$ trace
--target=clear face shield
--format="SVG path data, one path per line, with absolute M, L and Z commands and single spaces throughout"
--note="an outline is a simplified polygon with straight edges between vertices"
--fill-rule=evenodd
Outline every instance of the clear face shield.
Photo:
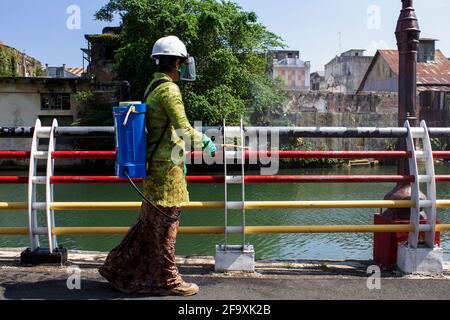
M 196 79 L 196 68 L 195 61 L 194 57 L 188 57 L 185 63 L 181 65 L 179 70 L 180 72 L 180 79 L 184 81 L 195 81 Z

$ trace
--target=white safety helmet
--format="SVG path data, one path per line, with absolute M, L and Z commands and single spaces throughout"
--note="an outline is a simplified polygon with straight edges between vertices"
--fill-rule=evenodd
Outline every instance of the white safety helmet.
M 160 63 L 160 57 L 169 56 L 175 57 L 179 57 L 184 59 L 184 63 L 180 67 L 180 79 L 186 81 L 196 81 L 196 66 L 194 57 L 189 56 L 185 45 L 178 37 L 174 36 L 167 36 L 157 40 L 153 47 L 151 58 L 155 59 L 157 65 L 161 64 Z
M 189 58 L 185 44 L 176 36 L 166 36 L 157 40 L 153 47 L 152 53 L 151 57 L 155 59 L 159 56 L 172 56 L 184 58 Z

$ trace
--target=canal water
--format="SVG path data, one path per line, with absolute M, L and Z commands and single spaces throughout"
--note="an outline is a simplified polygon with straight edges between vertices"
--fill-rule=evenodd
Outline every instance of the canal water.
M 372 234 L 263 234 L 259 235 L 248 235 L 246 241 L 254 245 L 257 259 L 370 259 L 372 255 Z M 246 200 L 281 200 L 382 200 L 385 194 L 393 188 L 394 184 L 390 183 L 372 184 L 352 184 L 335 183 L 331 184 L 247 184 L 246 189 Z M 373 224 L 373 215 L 378 209 L 300 209 L 284 210 L 246 210 L 247 226 L 266 225 L 318 225 L 351 224 Z M 128 184 L 112 185 L 93 184 L 95 185 L 55 185 L 55 201 L 140 201 L 139 197 Z M 58 211 L 56 215 L 56 225 L 61 227 L 76 226 L 129 226 L 137 219 L 137 212 L 99 211 L 86 212 Z M 177 242 L 177 255 L 213 255 L 216 244 L 224 243 L 223 235 L 179 235 Z M 66 236 L 58 238 L 60 244 L 70 249 L 108 251 L 121 241 L 122 235 L 93 235 L 91 236 Z M 330 175 L 335 174 L 396 174 L 396 166 L 381 166 L 379 167 L 346 167 L 326 169 L 302 169 L 282 170 L 280 174 Z M 187 210 L 182 213 L 181 226 L 224 226 L 224 210 Z M 191 201 L 224 201 L 224 186 L 220 184 L 191 184 L 189 188 Z M 0 185 L 0 201 L 26 201 L 27 185 Z M 1 211 L 0 216 L 0 226 L 18 227 L 26 225 L 27 217 L 26 212 L 10 211 Z M 28 236 L 0 236 L 0 247 L 28 246 Z M 450 195 L 450 183 L 439 183 L 437 187 L 438 199 L 448 199 Z M 445 251 L 445 259 L 450 261 L 450 234 L 442 234 L 442 245 Z M 438 217 L 442 223 L 450 223 L 450 209 L 438 209 Z M 240 225 L 240 211 L 230 211 L 229 216 L 229 225 Z M 229 186 L 231 200 L 240 200 L 240 185 Z M 450 164 L 441 164 L 436 166 L 437 174 L 450 174 Z M 241 244 L 241 238 L 237 235 L 229 238 L 231 244 Z M 27 172 L 0 172 L 3 175 L 27 175 Z M 44 196 L 44 188 L 40 185 L 38 201 L 42 201 Z M 39 219 L 41 225 L 45 226 L 45 217 L 40 214 Z M 249 175 L 259 175 L 259 171 L 245 173 Z M 41 241 L 45 245 L 45 236 Z

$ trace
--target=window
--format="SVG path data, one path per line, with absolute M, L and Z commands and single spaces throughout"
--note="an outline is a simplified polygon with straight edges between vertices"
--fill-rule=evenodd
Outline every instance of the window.
M 41 110 L 70 110 L 70 94 L 41 94 Z

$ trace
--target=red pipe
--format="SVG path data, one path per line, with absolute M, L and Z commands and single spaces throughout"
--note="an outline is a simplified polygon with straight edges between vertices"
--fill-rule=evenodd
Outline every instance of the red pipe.
M 31 155 L 32 154 L 28 151 L 0 151 L 0 159 L 29 159 Z
M 414 182 L 414 177 L 410 176 L 386 175 L 344 175 L 340 176 L 328 175 L 322 175 L 310 176 L 306 175 L 290 176 L 285 175 L 283 176 L 245 176 L 245 183 L 327 183 L 376 183 L 399 182 Z M 78 183 L 126 183 L 128 179 L 122 179 L 115 176 L 55 176 L 51 178 L 51 183 L 57 184 Z M 187 183 L 224 183 L 224 176 L 187 176 Z M 133 179 L 137 182 L 142 182 L 142 179 Z
M 116 155 L 116 151 L 54 151 L 52 154 L 52 158 L 55 159 L 115 159 Z
M 450 175 L 436 175 L 436 182 L 450 182 Z
M 318 175 L 304 176 L 300 175 L 298 176 L 251 176 L 245 177 L 245 181 L 249 183 L 377 183 L 400 182 L 414 182 L 414 176 L 384 175 Z
M 294 159 L 305 158 L 331 158 L 352 159 L 371 158 L 382 159 L 407 158 L 410 156 L 410 152 L 404 151 L 266 151 L 245 151 L 245 158 L 272 157 L 278 156 L 278 157 L 283 159 L 290 158 Z M 116 151 L 54 151 L 52 155 L 54 159 L 115 159 Z M 30 156 L 30 152 L 26 151 L 0 151 L 0 159 L 28 159 Z M 439 159 L 450 159 L 450 151 L 434 151 L 433 154 L 434 158 Z M 204 154 L 200 151 L 195 151 L 189 154 L 195 158 L 201 158 Z M 222 156 L 220 153 L 218 157 Z
M 291 158 L 291 159 L 300 158 L 306 159 L 307 158 L 332 158 L 351 159 L 374 158 L 380 159 L 385 158 L 406 158 L 410 157 L 410 153 L 405 151 L 266 151 L 268 152 L 262 151 L 247 151 L 245 154 L 246 158 L 251 157 L 272 157 L 277 156 L 282 159 Z
M 450 151 L 433 151 L 433 157 L 436 159 L 450 159 Z
M 277 156 L 282 159 L 289 158 L 338 158 L 349 159 L 372 158 L 383 159 L 392 158 L 408 158 L 411 153 L 404 151 L 266 151 L 245 151 L 245 158 L 254 157 L 272 157 Z M 54 159 L 115 159 L 116 151 L 54 151 L 52 154 Z M 26 159 L 30 158 L 30 152 L 26 151 L 0 151 L 0 159 Z M 434 158 L 439 159 L 450 159 L 450 151 L 434 151 L 433 154 Z M 192 157 L 197 158 L 202 157 L 203 153 L 199 151 L 195 151 L 190 153 Z
M 116 176 L 53 176 L 50 180 L 52 184 L 56 184 L 87 183 L 127 183 L 129 179 L 120 178 Z M 224 177 L 218 176 L 187 176 L 187 183 L 224 183 Z M 142 182 L 143 179 L 131 179 L 135 182 L 143 183 Z
M 27 184 L 28 182 L 28 177 L 14 176 L 0 176 L 0 184 Z
M 411 153 L 404 151 L 245 151 L 245 158 L 254 157 L 272 157 L 277 156 L 280 158 L 344 158 L 348 159 L 371 158 L 408 158 Z M 94 158 L 101 159 L 115 159 L 115 151 L 56 151 L 52 153 L 54 159 L 70 158 L 85 159 L 90 159 Z M 195 151 L 190 153 L 191 156 L 197 158 L 203 156 L 203 152 L 199 151 Z M 219 157 L 223 154 L 219 153 Z
M 273 157 L 277 156 L 282 159 L 319 158 L 330 158 L 353 159 L 373 158 L 378 159 L 401 159 L 410 157 L 412 153 L 405 151 L 245 151 L 245 156 L 247 159 L 251 157 L 255 158 L 262 157 Z M 116 151 L 56 151 L 52 153 L 54 159 L 96 159 L 115 159 Z M 437 159 L 450 158 L 450 151 L 434 151 L 433 156 Z M 195 151 L 190 153 L 189 154 L 194 158 L 200 158 L 203 156 L 203 152 L 199 151 Z M 218 153 L 219 158 L 223 156 L 221 153 Z

